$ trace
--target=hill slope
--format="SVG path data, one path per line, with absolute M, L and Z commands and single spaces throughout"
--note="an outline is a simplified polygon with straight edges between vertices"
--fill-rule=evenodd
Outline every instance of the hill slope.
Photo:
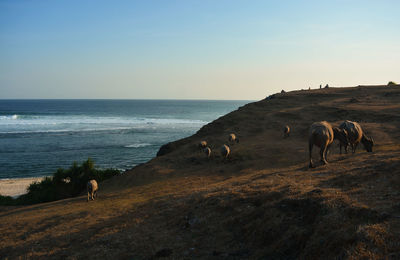
M 352 88 L 334 88 L 276 94 L 264 100 L 246 105 L 205 126 L 192 136 L 169 144 L 163 148 L 163 155 L 120 176 L 107 181 L 101 185 L 98 201 L 87 203 L 84 197 L 25 207 L 5 207 L 0 210 L 1 231 L 0 255 L 12 258 L 23 257 L 92 258 L 147 259 L 155 257 L 188 258 L 198 257 L 215 259 L 272 258 L 381 258 L 387 256 L 394 259 L 400 256 L 400 85 L 390 86 L 364 86 Z M 373 153 L 365 153 L 361 144 L 355 154 L 339 155 L 337 146 L 333 147 L 328 157 L 329 165 L 308 169 L 307 134 L 311 122 L 325 120 L 337 125 L 345 119 L 357 121 L 376 142 Z M 218 150 L 232 131 L 240 137 L 240 143 L 233 145 L 231 159 L 223 160 Z M 205 138 L 214 152 L 208 161 L 195 145 Z M 281 138 L 284 124 L 289 124 L 293 130 L 288 139 Z M 313 157 L 318 159 L 317 150 Z

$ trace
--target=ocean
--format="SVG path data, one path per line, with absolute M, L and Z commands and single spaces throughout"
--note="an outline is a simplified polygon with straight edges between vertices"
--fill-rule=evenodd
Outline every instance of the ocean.
M 129 169 L 154 157 L 162 144 L 192 135 L 204 125 L 250 101 L 177 100 L 0 100 L 0 179 L 11 178 L 36 177 L 52 175 L 58 168 L 69 168 L 74 161 L 80 163 L 90 157 L 95 161 L 95 165 L 100 168 L 116 168 L 122 170 Z

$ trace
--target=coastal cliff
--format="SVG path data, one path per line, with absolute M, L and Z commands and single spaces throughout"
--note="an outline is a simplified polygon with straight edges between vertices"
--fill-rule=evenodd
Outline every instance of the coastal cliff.
M 400 258 L 400 85 L 385 86 L 362 86 L 347 88 L 333 88 L 287 92 L 273 95 L 257 102 L 248 104 L 204 126 L 195 135 L 171 143 L 161 149 L 157 157 L 101 184 L 97 201 L 87 203 L 84 196 L 54 202 L 22 207 L 0 207 L 1 234 L 0 253 L 1 258 L 90 258 L 147 259 L 160 257 L 181 258 L 233 259 L 298 258 L 314 259 L 319 258 Z M 308 129 L 313 122 L 325 120 L 337 126 L 345 120 L 357 121 L 375 141 L 374 151 L 368 154 L 360 144 L 355 154 L 340 154 L 335 142 L 328 155 L 328 165 L 318 165 L 312 169 L 308 169 Z M 231 145 L 231 155 L 224 160 L 218 151 L 227 142 L 229 133 L 235 133 L 241 141 Z M 199 150 L 198 143 L 206 139 L 212 151 L 210 160 Z M 283 128 L 287 124 L 291 129 L 290 138 L 283 138 Z M 314 149 L 313 157 L 318 159 L 318 149 Z

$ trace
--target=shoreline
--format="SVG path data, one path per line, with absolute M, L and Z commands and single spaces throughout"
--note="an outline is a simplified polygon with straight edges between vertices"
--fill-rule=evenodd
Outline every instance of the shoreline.
M 26 193 L 27 193 L 27 189 L 31 183 L 32 183 L 36 181 L 40 181 L 47 176 L 44 176 L 40 177 L 34 177 L 14 178 L 0 179 L 0 195 L 5 196 L 10 196 L 15 198 Z

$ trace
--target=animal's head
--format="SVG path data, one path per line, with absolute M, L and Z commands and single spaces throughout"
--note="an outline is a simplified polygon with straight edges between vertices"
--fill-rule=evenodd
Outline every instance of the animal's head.
M 374 142 L 373 138 L 371 138 L 365 135 L 363 135 L 361 141 L 363 144 L 367 152 L 372 152 L 372 147 L 373 149 Z
M 333 128 L 334 135 L 334 139 L 338 139 L 343 145 L 348 146 L 350 145 L 347 131 L 345 129 L 341 129 L 336 127 Z

